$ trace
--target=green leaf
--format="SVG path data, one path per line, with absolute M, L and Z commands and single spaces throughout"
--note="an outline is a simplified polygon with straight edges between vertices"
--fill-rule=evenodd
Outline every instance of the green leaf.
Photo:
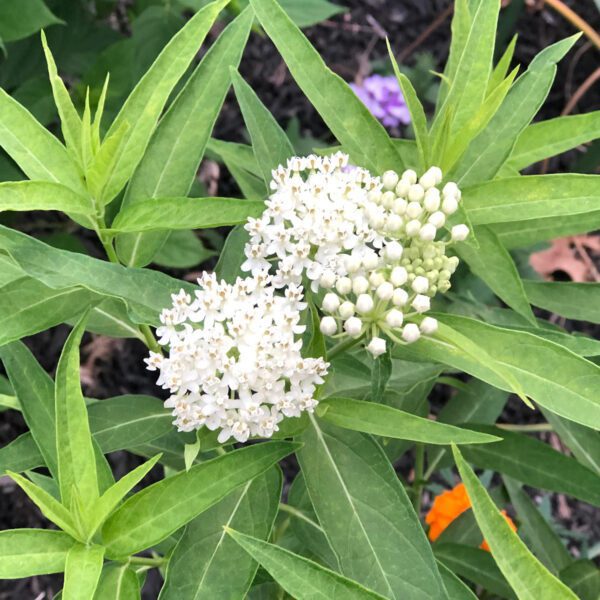
M 60 491 L 63 505 L 70 507 L 73 499 L 74 489 L 80 497 L 84 508 L 89 506 L 97 499 L 99 494 L 95 456 L 85 402 L 81 390 L 79 375 L 80 364 L 79 347 L 85 329 L 86 313 L 73 330 L 66 341 L 58 364 L 55 383 L 55 400 L 56 442 Z
M 107 138 L 119 131 L 125 123 L 131 127 L 116 150 L 116 160 L 104 179 L 99 200 L 105 204 L 111 201 L 119 192 L 133 173 L 144 154 L 159 117 L 173 89 L 188 67 L 221 10 L 228 4 L 229 0 L 218 0 L 209 4 L 196 13 L 172 39 L 163 50 L 133 90 L 113 122 L 107 133 Z
M 156 544 L 241 485 L 264 472 L 275 463 L 298 448 L 297 444 L 286 442 L 269 442 L 240 449 L 201 464 L 150 486 L 130 498 L 108 519 L 103 528 L 103 539 L 110 557 L 126 556 Z
M 600 283 L 549 282 L 528 280 L 523 282 L 528 296 L 532 304 L 549 311 L 571 319 L 600 323 Z
M 49 26 L 56 24 L 64 24 L 64 22 L 56 17 L 50 10 L 42 0 L 4 0 L 0 5 L 0 39 L 3 43 L 15 41 L 29 36 L 43 28 Z
M 0 89 L 0 145 L 30 179 L 60 183 L 77 192 L 85 193 L 85 189 L 80 175 L 76 166 L 63 145 L 46 129 L 21 105 L 9 96 L 5 91 Z
M 545 159 L 562 153 L 600 137 L 600 111 L 593 111 L 585 114 L 563 116 L 532 124 L 521 133 L 508 160 L 508 164 L 515 169 L 520 170 L 528 166 Z
M 206 248 L 200 238 L 191 230 L 180 230 L 171 232 L 164 243 L 156 253 L 153 258 L 153 262 L 161 266 L 172 268 L 190 268 L 201 264 L 218 253 L 211 249 Z
M 348 9 L 325 0 L 303 0 L 301 5 L 295 0 L 280 0 L 279 3 L 296 25 L 303 28 L 319 23 L 336 15 L 347 11 Z
M 94 210 L 89 199 L 67 187 L 61 184 L 42 181 L 21 181 L 17 182 L 0 182 L 0 211 L 57 210 L 68 213 L 76 213 L 84 215 L 93 215 Z
M 111 233 L 154 231 L 211 228 L 234 225 L 244 223 L 248 217 L 259 217 L 265 209 L 264 202 L 256 200 L 244 200 L 232 198 L 182 198 L 158 198 L 139 201 L 123 208 L 112 224 Z
M 160 311 L 170 303 L 170 297 L 173 292 L 181 288 L 191 290 L 194 286 L 155 271 L 125 267 L 76 253 L 56 249 L 22 233 L 0 225 L 0 245 L 26 273 L 53 288 L 65 288 L 73 286 L 81 286 L 100 294 L 121 299 L 126 303 L 129 316 L 134 322 L 152 324 L 157 323 Z
M 458 256 L 468 264 L 471 271 L 485 282 L 491 290 L 509 306 L 533 325 L 537 327 L 537 322 L 533 313 L 521 279 L 513 259 L 493 230 L 484 226 L 475 228 L 476 245 L 471 241 L 467 241 L 457 244 L 456 249 Z
M 62 596 L 62 600 L 78 600 L 84 598 L 93 598 L 97 586 L 99 581 L 102 569 L 105 550 L 102 546 L 85 546 L 81 544 L 76 544 L 69 550 L 66 561 L 65 574 L 65 581 Z
M 2 288 L 0 296 L 0 346 L 40 332 L 64 322 L 77 316 L 100 297 L 87 289 L 79 288 L 53 289 L 32 278 L 24 277 Z
M 597 198 L 600 193 L 600 177 L 592 175 L 566 174 L 510 177 L 470 187 L 464 190 L 463 203 L 473 224 L 499 223 L 562 216 L 567 216 L 592 212 L 597 208 Z
M 82 141 L 82 121 L 61 78 L 59 77 L 54 59 L 48 46 L 44 30 L 41 33 L 41 39 L 46 61 L 54 99 L 60 117 L 62 133 L 68 150 L 83 164 Z
M 321 418 L 339 427 L 386 437 L 410 440 L 430 444 L 447 445 L 451 443 L 462 444 L 484 444 L 501 440 L 499 436 L 487 435 L 473 435 L 475 432 L 448 425 L 414 415 L 385 405 L 346 398 L 328 398 L 319 402 L 320 406 L 327 409 Z
M 436 558 L 455 573 L 497 595 L 510 600 L 517 599 L 489 552 L 465 545 L 452 543 L 446 543 L 442 544 L 436 543 L 433 547 Z
M 309 342 L 303 355 L 307 357 L 315 358 L 322 357 L 326 360 L 327 352 L 325 338 L 320 329 L 320 317 L 319 312 L 313 300 L 309 299 L 309 305 L 310 319 L 308 332 L 309 338 Z
M 536 439 L 526 435 L 487 425 L 472 426 L 478 431 L 494 435 L 501 436 L 502 440 L 493 445 L 479 448 L 475 451 L 469 448 L 463 449 L 463 453 L 468 461 L 481 468 L 495 470 L 531 486 L 567 494 L 595 505 L 600 505 L 600 490 L 597 484 L 597 475 L 571 458 L 555 450 L 550 446 Z
M 534 553 L 545 566 L 556 575 L 574 561 L 562 542 L 545 518 L 541 514 L 528 494 L 523 491 L 520 484 L 505 476 L 504 482 L 512 504 L 516 511 L 519 519 L 520 529 L 530 544 Z
M 161 121 L 128 186 L 123 203 L 123 208 L 140 199 L 170 196 L 187 196 L 194 180 L 212 130 L 230 85 L 228 67 L 238 65 L 254 19 L 252 11 L 248 8 L 226 28 L 211 47 Z M 123 263 L 129 266 L 143 266 L 150 262 L 167 237 L 164 233 L 149 235 L 138 233 L 117 238 L 117 252 Z
M 442 563 L 438 561 L 438 567 L 445 587 L 450 598 L 454 600 L 472 600 L 477 598 L 467 585 L 462 582 L 453 572 Z
M 263 175 L 255 156 L 253 147 L 251 145 L 220 140 L 215 138 L 211 138 L 208 143 L 207 150 L 215 159 L 228 164 L 233 164 L 237 167 L 259 178 Z M 268 195 L 267 188 L 263 186 L 264 193 L 262 197 Z
M 261 24 L 281 54 L 295 80 L 319 113 L 334 135 L 356 163 L 378 174 L 389 169 L 402 170 L 402 160 L 385 130 L 344 81 L 327 67 L 318 53 L 303 34 L 278 5 L 275 0 L 249 0 Z
M 252 147 L 258 164 L 261 170 L 264 182 L 268 186 L 272 178 L 271 171 L 279 165 L 286 165 L 287 159 L 295 155 L 293 147 L 286 134 L 260 100 L 256 94 L 235 69 L 230 68 L 231 78 L 237 99 L 252 141 Z
M 76 542 L 68 534 L 58 531 L 35 529 L 19 529 L 0 531 L 0 579 L 16 579 L 46 574 L 58 573 L 64 571 L 67 554 Z
M 499 366 L 517 378 L 525 393 L 542 406 L 559 415 L 590 427 L 600 428 L 600 403 L 596 392 L 600 376 L 600 371 L 597 366 L 554 343 L 528 333 L 500 328 L 464 317 L 445 315 L 437 315 L 443 330 L 448 327 L 468 338 L 485 353 L 485 360 L 476 360 L 471 353 L 465 353 L 457 343 L 449 343 L 447 339 L 442 343 L 433 339 L 422 339 L 414 344 L 396 348 L 393 353 L 397 357 L 415 360 L 437 361 L 467 372 L 497 387 L 510 391 L 510 387 L 493 369 Z
M 576 600 L 576 596 L 562 583 L 555 577 L 534 557 L 505 520 L 473 471 L 462 457 L 457 447 L 453 446 L 454 457 L 462 479 L 466 487 L 476 519 L 485 539 L 498 566 L 520 599 L 538 600 L 542 597 L 549 600 L 562 600 L 571 599 Z
M 339 558 L 342 574 L 390 598 L 445 598 L 446 596 L 431 550 L 405 491 L 397 476 L 382 450 L 373 439 L 362 434 L 336 428 L 313 419 L 313 426 L 307 429 L 300 439 L 305 443 L 298 457 L 315 512 L 335 553 Z
M 507 74 L 514 55 L 518 35 L 515 33 L 502 56 L 493 70 L 488 83 L 488 88 L 487 92 L 489 96 L 497 87 L 501 85 Z
M 314 562 L 275 545 L 226 527 L 227 534 L 231 537 L 268 571 L 272 576 L 290 595 L 299 600 L 330 600 L 334 598 L 342 598 L 350 600 L 383 600 L 383 596 L 365 588 L 356 582 L 346 578 Z
M 598 589 L 600 589 L 600 571 L 591 560 L 579 560 L 574 562 L 568 567 L 561 572 L 560 576 L 563 582 L 567 584 L 577 595 L 582 600 L 598 600 Z
M 528 69 L 517 81 L 508 94 L 505 101 L 486 127 L 473 141 L 464 155 L 450 175 L 462 188 L 480 182 L 490 180 L 496 175 L 507 159 L 517 138 L 534 117 L 543 103 L 550 89 L 556 73 L 556 63 L 566 54 L 581 34 L 577 34 L 553 44 L 540 52 L 530 64 Z
M 113 564 L 106 564 L 103 569 L 93 600 L 136 600 L 140 598 L 140 581 L 135 571 L 127 565 Z
M 68 510 L 56 499 L 50 494 L 24 477 L 18 474 L 8 471 L 8 476 L 16 482 L 19 486 L 36 505 L 40 510 L 44 516 L 70 535 L 76 539 L 80 537 L 76 529 L 70 514 Z
M 282 474 L 278 468 L 273 468 L 229 495 L 189 523 L 170 557 L 161 594 L 161 600 L 194 600 L 198 598 L 245 598 L 258 566 L 235 542 L 227 537 L 223 527 L 231 527 L 261 539 L 268 539 L 276 515 L 281 494 Z M 235 570 L 228 568 L 235 563 Z
M 371 394 L 370 401 L 374 403 L 381 403 L 383 399 L 385 391 L 392 373 L 392 363 L 389 348 L 387 345 L 385 353 L 374 359 L 371 376 Z
M 238 276 L 243 277 L 247 275 L 241 270 L 241 266 L 245 261 L 244 247 L 249 240 L 249 235 L 242 225 L 235 226 L 227 237 L 215 268 L 215 272 L 219 280 L 223 279 L 229 283 L 233 284 Z
M 386 40 L 388 52 L 393 68 L 404 98 L 410 113 L 411 121 L 415 134 L 416 142 L 420 158 L 420 162 L 422 170 L 426 170 L 429 166 L 430 159 L 429 136 L 426 116 L 423 107 L 409 78 L 401 72 L 394 56 L 388 38 Z

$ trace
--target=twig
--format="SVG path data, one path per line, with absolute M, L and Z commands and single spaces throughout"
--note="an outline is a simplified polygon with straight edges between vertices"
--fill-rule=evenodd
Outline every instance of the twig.
M 546 4 L 552 8 L 588 37 L 592 41 L 596 48 L 600 50 L 600 35 L 595 30 L 595 29 L 569 7 L 560 0 L 544 0 Z

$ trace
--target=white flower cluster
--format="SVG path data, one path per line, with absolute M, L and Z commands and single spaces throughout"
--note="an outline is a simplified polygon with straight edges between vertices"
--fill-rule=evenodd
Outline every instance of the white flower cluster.
M 279 287 L 299 284 L 305 274 L 311 281 L 312 291 L 329 290 L 323 298 L 322 309 L 326 314 L 321 321 L 321 331 L 328 336 L 368 337 L 368 350 L 376 357 L 386 351 L 386 341 L 378 335 L 380 331 L 398 344 L 414 342 L 423 334 L 433 334 L 437 328 L 437 320 L 420 316 L 430 308 L 430 298 L 449 289 L 451 276 L 457 268 L 458 258 L 445 256 L 448 243 L 465 240 L 470 230 L 463 224 L 451 226 L 449 240 L 436 240 L 448 217 L 458 210 L 461 194 L 456 184 L 449 181 L 440 192 L 442 171 L 433 166 L 419 178 L 413 170 L 407 170 L 401 176 L 390 170 L 379 179 L 363 169 L 348 167 L 348 156 L 339 152 L 329 157 L 295 157 L 273 172 L 272 194 L 267 202 L 267 208 L 259 219 L 249 219 L 246 228 L 251 238 L 245 249 L 247 259 L 242 267 L 256 276 L 267 271 L 275 261 L 274 284 Z
M 169 358 L 152 352 L 147 360 L 148 369 L 161 371 L 157 383 L 172 393 L 165 405 L 173 409 L 174 422 L 180 431 L 191 431 L 204 426 L 211 430 L 220 429 L 218 440 L 221 444 L 231 437 L 243 443 L 251 436 L 270 437 L 284 417 L 297 417 L 304 411 L 312 412 L 317 403 L 314 397 L 316 386 L 323 382 L 328 366 L 322 358 L 302 358 L 301 353 L 302 341 L 295 338 L 306 329 L 300 322 L 300 313 L 306 306 L 302 299 L 302 288 L 294 285 L 287 286 L 284 295 L 276 295 L 271 276 L 263 273 L 248 279 L 239 279 L 232 285 L 217 281 L 215 274 L 205 274 L 198 280 L 200 287 L 193 298 L 183 290 L 173 297 L 173 307 L 164 310 L 160 317 L 162 325 L 156 330 L 160 345 L 170 345 Z

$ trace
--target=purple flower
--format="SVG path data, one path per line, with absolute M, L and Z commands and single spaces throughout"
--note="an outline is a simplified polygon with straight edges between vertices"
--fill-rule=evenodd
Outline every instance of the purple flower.
M 374 116 L 381 121 L 384 126 L 389 127 L 397 127 L 401 124 L 405 125 L 410 123 L 410 114 L 406 104 L 397 80 L 395 76 L 385 76 L 374 74 L 363 80 L 362 85 L 350 84 L 351 88 Z

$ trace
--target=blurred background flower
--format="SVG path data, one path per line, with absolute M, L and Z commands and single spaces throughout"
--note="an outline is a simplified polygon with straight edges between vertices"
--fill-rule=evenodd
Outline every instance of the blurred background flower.
M 398 82 L 394 75 L 386 76 L 375 74 L 364 79 L 361 84 L 350 84 L 353 90 L 374 116 L 381 121 L 384 126 L 390 128 L 395 128 L 401 125 L 406 125 L 410 123 L 410 115 Z

